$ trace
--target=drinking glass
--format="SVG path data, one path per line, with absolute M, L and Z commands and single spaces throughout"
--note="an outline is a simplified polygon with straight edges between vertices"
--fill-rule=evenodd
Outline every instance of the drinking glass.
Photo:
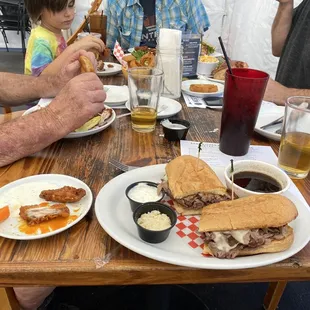
M 241 156 L 247 154 L 254 129 L 269 76 L 267 73 L 258 70 L 250 69 L 242 69 L 234 68 L 231 75 L 227 69 L 226 73 L 222 116 L 221 120 L 220 143 L 219 148 L 223 153 L 234 156 Z
M 304 178 L 308 175 L 310 168 L 310 97 L 296 96 L 287 99 L 283 126 L 278 160 L 278 164 L 290 177 L 300 179 Z
M 131 119 L 132 127 L 135 131 L 145 133 L 154 131 L 156 123 L 158 103 L 162 91 L 163 79 L 163 71 L 158 69 L 145 67 L 136 67 L 128 70 L 128 84 L 130 97 Z

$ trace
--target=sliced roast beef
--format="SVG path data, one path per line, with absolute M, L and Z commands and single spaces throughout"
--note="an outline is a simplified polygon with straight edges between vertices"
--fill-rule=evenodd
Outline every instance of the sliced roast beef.
M 158 191 L 164 190 L 164 192 L 178 203 L 183 206 L 187 208 L 194 209 L 200 209 L 207 205 L 226 200 L 229 200 L 230 198 L 228 194 L 221 195 L 209 193 L 198 193 L 194 195 L 190 195 L 185 197 L 181 199 L 175 199 L 172 194 L 169 188 L 168 183 L 167 181 L 164 181 L 158 185 Z
M 242 249 L 246 247 L 253 248 L 257 248 L 261 246 L 269 243 L 273 240 L 280 240 L 284 238 L 287 231 L 287 225 L 276 228 L 253 229 L 248 231 L 248 233 L 243 233 L 243 242 L 238 241 L 232 236 L 230 231 L 220 232 L 222 233 L 214 232 L 204 232 L 205 241 L 210 249 L 212 253 L 215 257 L 222 258 L 233 258 L 237 256 Z

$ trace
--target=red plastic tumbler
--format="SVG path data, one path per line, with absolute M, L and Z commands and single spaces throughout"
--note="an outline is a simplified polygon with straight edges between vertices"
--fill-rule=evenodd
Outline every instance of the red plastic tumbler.
M 261 104 L 269 77 L 268 73 L 252 69 L 240 69 L 234 68 L 231 75 L 227 69 L 225 79 L 224 102 L 221 121 L 220 142 L 220 149 L 223 153 L 234 156 L 241 156 L 247 154 Z

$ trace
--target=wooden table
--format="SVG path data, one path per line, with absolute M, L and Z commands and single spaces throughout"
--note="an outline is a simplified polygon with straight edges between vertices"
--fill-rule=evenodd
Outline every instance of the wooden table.
M 87 217 L 70 229 L 53 237 L 31 241 L 17 241 L 0 238 L 0 287 L 10 287 L 16 285 L 54 285 L 58 286 L 73 285 L 110 285 L 198 283 L 241 282 L 277 282 L 272 284 L 265 300 L 266 308 L 274 310 L 285 287 L 286 281 L 310 280 L 310 249 L 309 245 L 296 255 L 284 261 L 265 267 L 241 270 L 204 270 L 171 265 L 149 259 L 135 253 L 120 245 L 104 232 L 97 220 L 93 208 Z M 141 166 L 165 163 L 180 154 L 179 142 L 167 142 L 162 136 L 162 127 L 158 124 L 154 133 L 142 134 L 134 132 L 131 128 L 130 117 L 124 117 L 116 120 L 108 129 L 95 135 L 78 139 L 63 139 L 40 152 L 0 169 L 0 186 L 30 175 L 53 173 L 66 174 L 80 179 L 90 186 L 95 197 L 103 186 L 120 172 L 107 163 L 111 159 L 116 159 L 131 165 Z M 189 109 L 183 103 L 183 109 L 177 116 L 188 120 L 192 125 L 187 136 L 187 140 L 210 142 L 219 142 L 219 132 L 212 132 L 214 128 L 219 128 L 221 112 L 207 109 Z M 310 177 L 295 183 L 308 202 L 310 202 Z M 271 146 L 277 154 L 279 143 L 267 140 L 255 133 L 252 143 Z M 102 78 L 103 83 L 121 85 L 126 83 L 121 74 L 114 77 Z M 126 113 L 126 110 L 116 110 L 117 114 Z M 107 262 L 101 265 L 97 262 L 103 260 Z

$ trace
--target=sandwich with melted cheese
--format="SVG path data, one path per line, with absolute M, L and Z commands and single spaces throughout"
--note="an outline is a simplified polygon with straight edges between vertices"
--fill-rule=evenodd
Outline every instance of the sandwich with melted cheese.
M 298 213 L 296 208 L 292 201 L 285 197 L 280 195 L 270 194 L 264 195 L 254 195 L 231 201 L 220 202 L 203 209 L 199 225 L 199 231 L 203 233 L 205 238 L 204 253 L 219 258 L 234 258 L 238 256 L 245 256 L 266 253 L 280 252 L 286 250 L 292 245 L 294 238 L 294 230 L 287 224 L 297 217 Z
M 213 170 L 205 162 L 198 158 L 188 155 L 184 155 L 176 158 L 166 165 L 166 175 L 163 181 L 159 186 L 159 190 L 163 189 L 174 201 L 174 206 L 177 212 L 182 215 L 190 215 L 201 214 L 202 208 L 210 204 L 225 200 L 229 200 L 230 196 L 228 195 L 227 190 L 223 185 Z

